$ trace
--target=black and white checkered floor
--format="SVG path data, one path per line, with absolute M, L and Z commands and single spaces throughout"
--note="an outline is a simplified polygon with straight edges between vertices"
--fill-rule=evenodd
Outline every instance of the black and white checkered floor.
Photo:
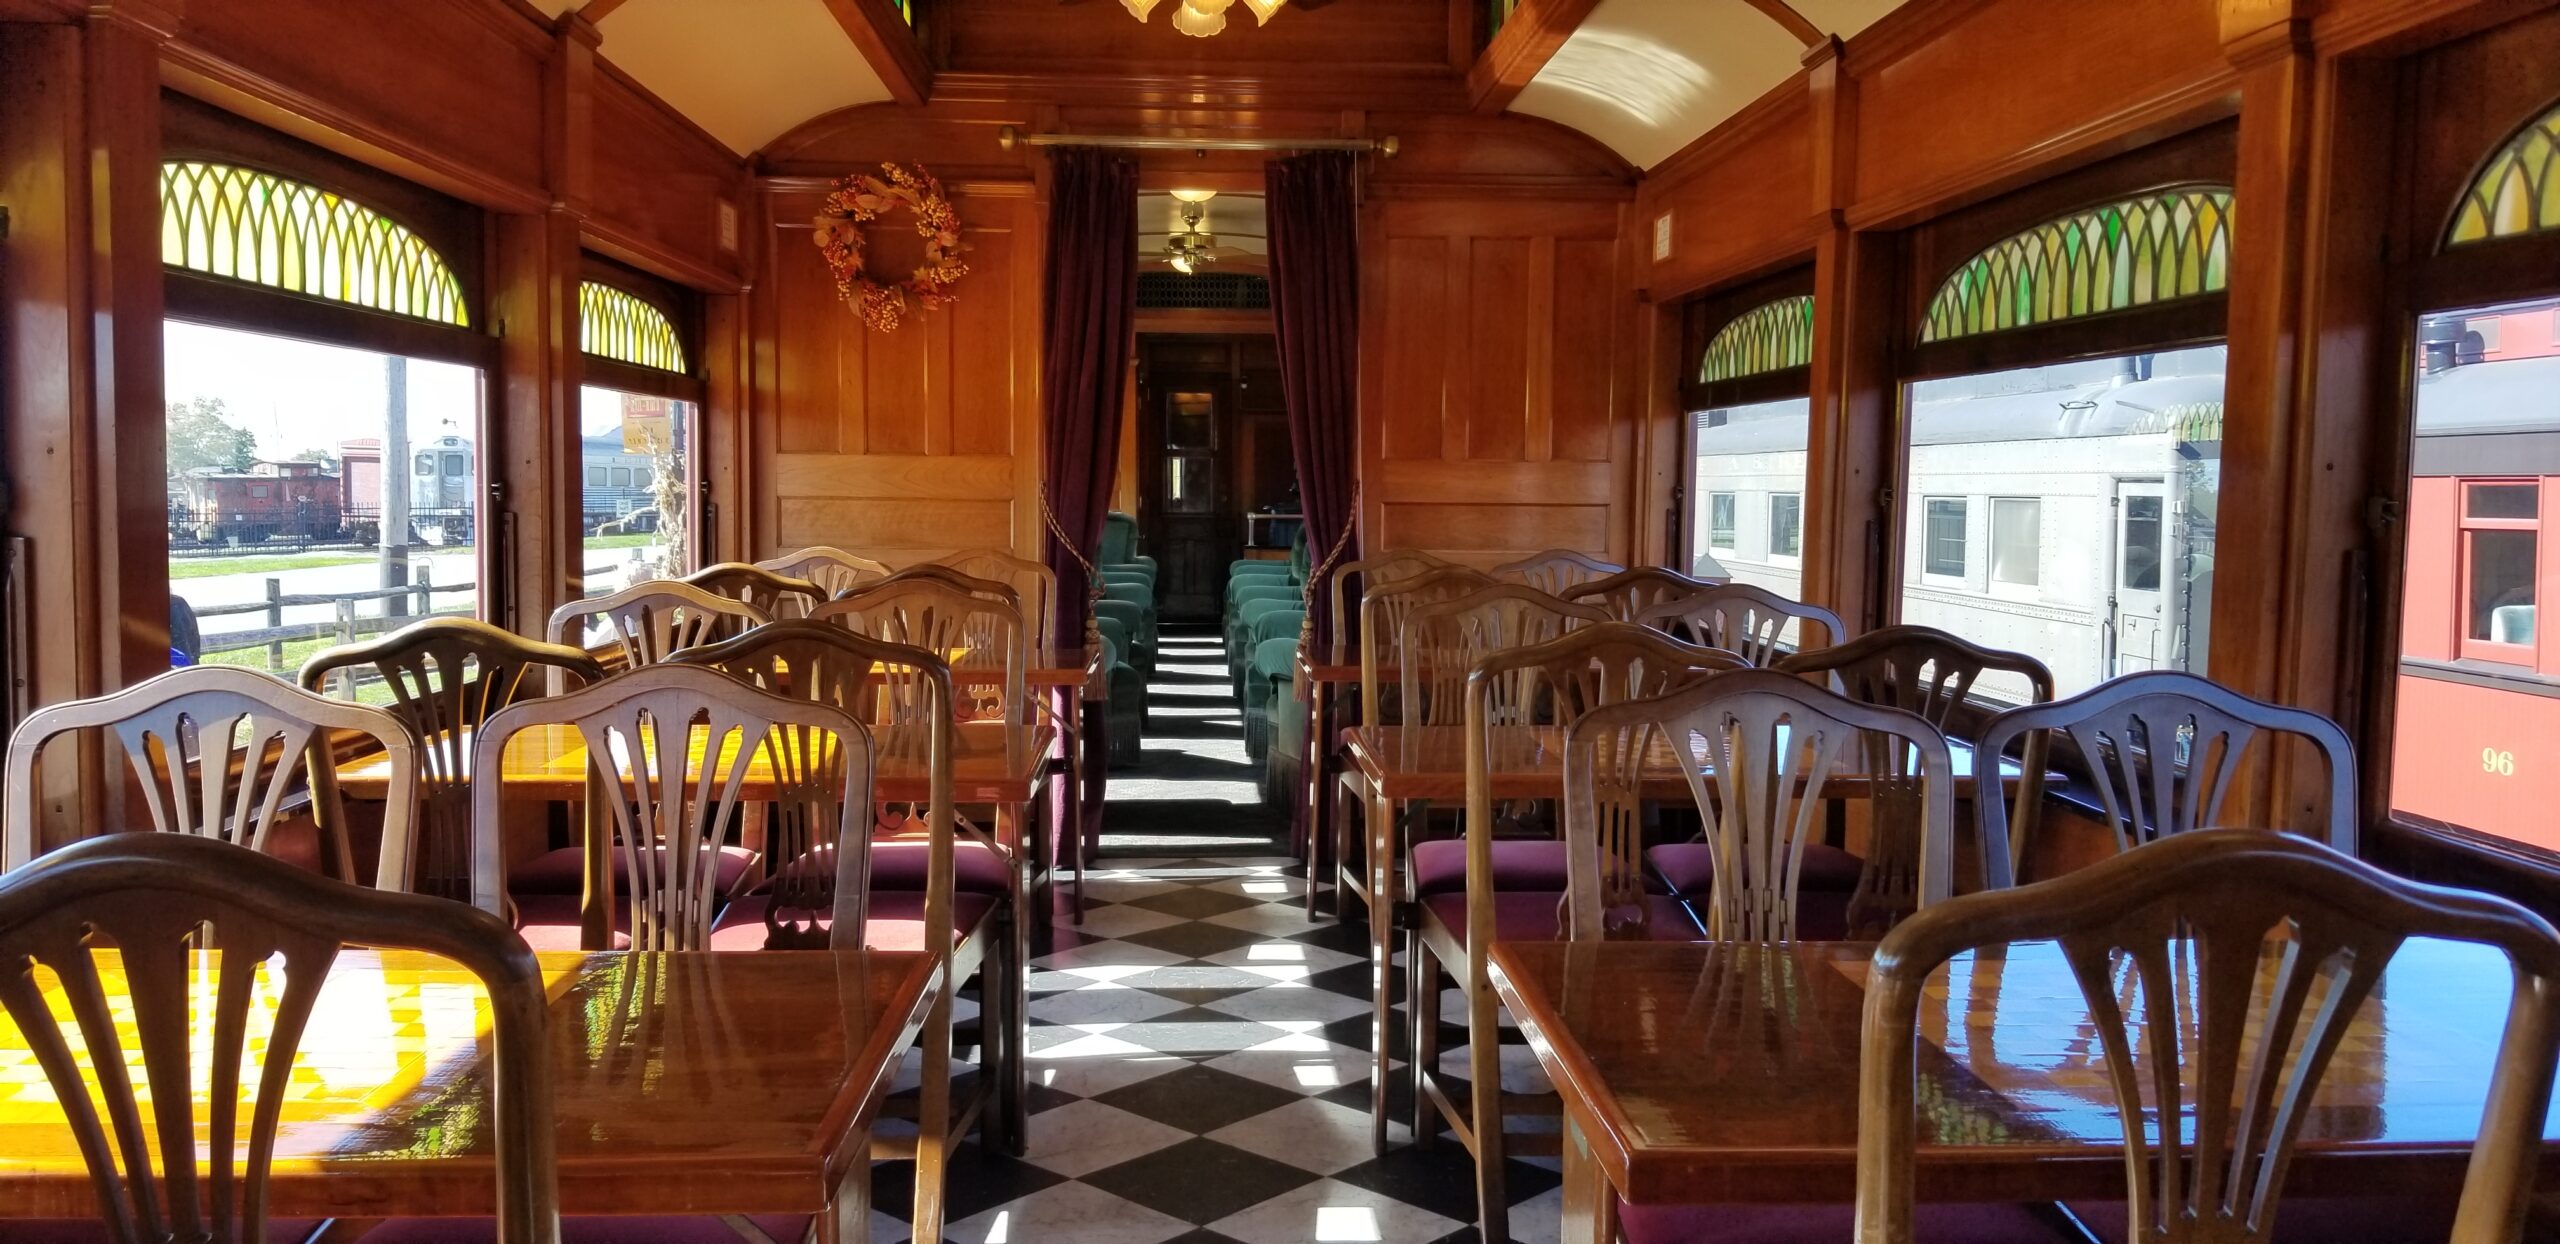
M 955 1153 L 947 1184 L 946 1236 L 959 1244 L 1298 1244 L 1368 1241 L 1426 1244 L 1475 1240 L 1471 1160 L 1451 1137 L 1425 1152 L 1410 1145 L 1406 1096 L 1398 1092 L 1387 1156 L 1372 1153 L 1369 1118 L 1369 977 L 1364 926 L 1307 920 L 1302 867 L 1278 855 L 1128 854 L 1167 839 L 1118 833 L 1088 883 L 1091 906 L 1081 927 L 1061 917 L 1034 954 L 1030 991 L 1030 1125 L 1027 1154 L 1020 1160 L 968 1144 Z M 1168 636 L 1156 680 L 1184 710 L 1152 721 L 1142 777 L 1176 770 L 1228 791 L 1247 788 L 1209 769 L 1244 768 L 1233 697 L 1224 693 L 1215 640 Z M 1526 1241 L 1553 1240 L 1559 1224 L 1558 1181 L 1551 1159 L 1511 1163 L 1512 1235 Z M 877 1168 L 874 1240 L 906 1241 L 912 1169 L 898 1162 Z M 1197 805 L 1207 837 L 1278 820 L 1243 793 L 1231 808 L 1215 797 Z M 1506 1079 L 1536 1073 L 1523 1047 L 1506 1047 Z M 1184 784 L 1175 776 L 1129 790 L 1140 799 Z M 1118 773 L 1107 828 L 1125 821 Z

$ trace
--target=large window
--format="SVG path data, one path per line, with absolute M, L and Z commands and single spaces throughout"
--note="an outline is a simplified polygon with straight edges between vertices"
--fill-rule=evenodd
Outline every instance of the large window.
M 1698 575 L 1754 584 L 1791 598 L 1801 592 L 1802 504 L 1811 413 L 1807 392 L 1813 317 L 1812 298 L 1796 291 L 1809 285 L 1809 275 L 1794 274 L 1692 303 L 1687 319 L 1689 369 L 1683 380 L 1683 398 L 1691 414 L 1690 571 Z
M 482 379 L 474 368 L 173 320 L 165 328 L 169 573 L 176 613 L 194 617 L 195 637 L 173 627 L 173 661 L 247 665 L 289 677 L 318 648 L 378 634 L 423 616 L 473 616 L 480 610 L 478 489 L 472 466 L 482 423 Z
M 2212 347 L 2102 359 L 1919 382 L 1910 386 L 1909 540 L 1903 572 L 1902 621 L 1945 629 L 1990 647 L 2027 651 L 2051 667 L 2062 695 L 2118 675 L 2151 668 L 2206 670 L 2218 495 L 2224 350 Z M 2026 689 L 1985 679 L 1985 694 L 2015 700 Z M 1972 553 L 1987 541 L 1988 557 Z
M 2544 538 L 2542 525 L 2560 491 L 2560 341 L 2560 298 L 2422 316 L 2413 390 L 2414 424 L 2408 496 L 2392 789 L 2394 810 L 2556 849 L 2560 836 L 2549 815 L 2550 800 L 2560 793 L 2560 644 L 2539 618 L 2546 583 L 2560 580 L 2560 542 Z
M 581 531 L 585 593 L 595 597 L 647 579 L 677 577 L 692 569 L 691 526 L 696 519 L 689 456 L 700 386 L 686 371 L 686 351 L 673 319 L 659 305 L 618 287 L 590 279 L 581 288 L 582 347 L 588 358 L 591 383 L 582 390 L 581 420 L 584 490 Z

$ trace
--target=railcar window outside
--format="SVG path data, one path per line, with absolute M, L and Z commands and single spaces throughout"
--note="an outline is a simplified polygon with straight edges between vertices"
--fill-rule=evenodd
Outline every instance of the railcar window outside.
M 2560 797 L 2560 647 L 2537 619 L 2544 585 L 2560 574 L 2560 543 L 2540 538 L 2547 491 L 2560 472 L 2560 298 L 2423 315 L 2413 364 L 2411 476 L 2403 518 L 2406 537 L 2391 778 L 2394 810 L 2550 849 L 2560 849 L 2560 826 L 2549 814 Z
M 1792 599 L 1800 596 L 1801 503 L 1810 417 L 1809 399 L 1794 398 L 1696 411 L 1691 485 L 1696 504 L 1691 571 L 1696 574 L 1755 584 Z
M 193 612 L 196 640 L 178 639 L 173 662 L 244 665 L 289 677 L 318 649 L 383 633 L 426 615 L 477 615 L 481 491 L 474 473 L 483 414 L 483 378 L 475 368 L 173 319 L 164 328 L 169 575 L 173 607 Z M 385 702 L 387 687 L 358 687 L 358 698 Z
M 2035 655 L 2053 669 L 2059 694 L 2069 695 L 2121 674 L 2156 668 L 2206 671 L 2219 487 L 2224 350 L 2216 346 L 2143 353 L 1915 382 L 1907 388 L 1910 433 L 1900 619 Z M 2024 681 L 1991 676 L 1980 687 L 1987 698 L 2015 702 L 2027 695 Z M 1975 541 L 1988 541 L 1989 557 L 1970 557 Z
M 582 452 L 586 465 L 582 518 L 583 563 L 587 596 L 599 596 L 648 579 L 677 577 L 692 570 L 686 529 L 691 517 L 689 445 L 695 405 L 678 399 L 630 393 L 592 385 L 582 388 Z

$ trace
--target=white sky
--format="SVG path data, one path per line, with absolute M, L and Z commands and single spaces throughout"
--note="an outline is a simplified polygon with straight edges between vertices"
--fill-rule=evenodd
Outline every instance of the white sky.
M 384 354 L 168 320 L 164 333 L 166 400 L 173 405 L 201 397 L 222 399 L 234 421 L 257 436 L 259 457 L 279 460 L 314 447 L 336 454 L 339 441 L 380 436 L 386 396 Z M 407 365 L 410 436 L 421 439 L 449 432 L 478 439 L 480 377 L 473 367 L 411 359 Z M 581 433 L 591 436 L 620 425 L 619 394 L 589 386 L 582 391 Z

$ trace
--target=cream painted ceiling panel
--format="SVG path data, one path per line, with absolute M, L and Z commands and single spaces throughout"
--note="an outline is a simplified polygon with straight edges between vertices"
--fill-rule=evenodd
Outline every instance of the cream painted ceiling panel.
M 1744 0 L 1603 0 L 1512 104 L 1512 110 L 1560 122 L 1602 141 L 1638 168 L 1650 168 L 1784 81 L 1798 69 L 1803 48 L 1796 38 Z M 1795 9 L 1816 26 L 1844 38 L 1864 28 L 1903 0 L 1793 0 Z
M 599 23 L 603 56 L 739 154 L 752 153 L 800 123 L 843 107 L 888 99 L 889 92 L 821 0 L 627 0 Z M 536 0 L 545 7 L 566 7 L 572 0 Z

